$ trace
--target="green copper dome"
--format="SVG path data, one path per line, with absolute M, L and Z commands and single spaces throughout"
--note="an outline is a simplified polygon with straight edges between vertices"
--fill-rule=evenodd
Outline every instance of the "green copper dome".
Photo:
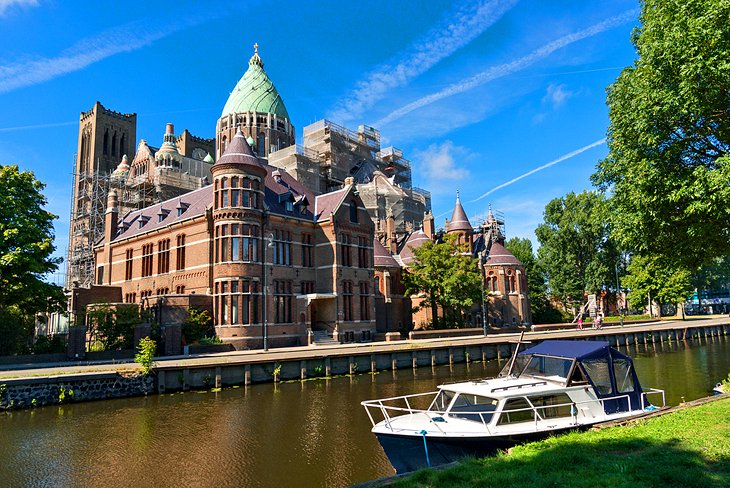
M 264 65 L 258 54 L 258 45 L 255 45 L 255 52 L 249 62 L 249 68 L 239 81 L 230 95 L 222 111 L 222 116 L 235 113 L 249 112 L 270 113 L 283 118 L 290 119 L 281 97 L 264 70 Z

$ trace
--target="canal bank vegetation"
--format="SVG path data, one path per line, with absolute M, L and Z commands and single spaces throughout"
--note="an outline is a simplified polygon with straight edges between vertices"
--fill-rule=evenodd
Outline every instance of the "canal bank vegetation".
M 730 486 L 730 397 L 723 397 L 711 402 L 622 426 L 584 432 L 576 432 L 516 447 L 498 456 L 467 461 L 441 470 L 422 470 L 387 484 L 387 486 L 406 488 L 417 487 L 540 487 L 557 486 L 568 487 L 599 486 L 625 487 L 644 486 L 672 486 L 693 487 Z

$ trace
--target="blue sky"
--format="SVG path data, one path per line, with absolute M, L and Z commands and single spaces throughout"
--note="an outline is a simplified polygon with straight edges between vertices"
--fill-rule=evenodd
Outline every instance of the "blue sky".
M 17 164 L 45 182 L 50 210 L 59 216 L 56 225 L 58 254 L 66 255 L 72 168 L 76 149 L 79 113 L 90 109 L 97 100 L 114 111 L 138 113 L 137 137 L 159 145 L 167 122 L 201 137 L 213 137 L 217 120 L 228 95 L 244 72 L 256 41 L 267 72 L 281 94 L 298 133 L 307 125 L 324 117 L 355 129 L 360 122 L 380 128 L 384 144 L 401 148 L 413 164 L 414 184 L 430 190 L 439 227 L 451 213 L 457 188 L 473 226 L 484 217 L 489 204 L 505 214 L 508 235 L 533 239 L 546 202 L 556 197 L 590 188 L 589 176 L 607 151 L 604 139 L 608 125 L 605 88 L 636 58 L 629 35 L 638 22 L 638 1 L 540 0 L 316 2 L 254 1 L 215 4 L 208 2 L 79 2 L 55 0 L 0 0 L 0 164 Z

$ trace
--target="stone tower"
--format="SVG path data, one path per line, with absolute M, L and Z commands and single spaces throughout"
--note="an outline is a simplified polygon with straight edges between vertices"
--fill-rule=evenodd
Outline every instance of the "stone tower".
M 259 157 L 267 157 L 270 153 L 295 144 L 295 130 L 291 123 L 290 118 L 282 99 L 275 87 L 264 70 L 264 64 L 258 54 L 258 46 L 256 43 L 254 55 L 250 58 L 248 69 L 232 91 L 224 107 L 216 129 L 216 151 L 219 158 L 240 128 L 248 143 Z
M 92 246 L 102 236 L 104 216 L 106 205 L 106 194 L 97 191 L 99 176 L 106 176 L 113 172 L 125 154 L 131 159 L 135 154 L 136 122 L 136 114 L 124 114 L 107 109 L 98 100 L 89 111 L 80 113 L 78 145 L 75 166 L 68 262 L 66 285 L 69 289 L 76 283 L 82 286 L 88 286 L 93 283 L 94 275 Z
M 261 332 L 255 331 L 255 327 L 261 327 L 262 310 L 260 295 L 263 288 L 262 247 L 261 233 L 264 222 L 264 204 L 266 169 L 258 160 L 241 131 L 238 131 L 212 169 L 214 191 L 212 212 L 214 243 L 213 292 L 215 325 L 218 336 L 234 344 L 246 338 L 264 337 Z

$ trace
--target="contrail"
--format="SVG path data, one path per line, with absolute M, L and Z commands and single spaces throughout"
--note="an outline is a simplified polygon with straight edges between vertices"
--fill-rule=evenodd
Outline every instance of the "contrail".
M 550 167 L 565 160 L 569 159 L 594 147 L 605 144 L 606 138 L 601 139 L 583 147 L 566 154 L 552 161 L 527 172 L 509 181 L 495 187 L 483 194 L 477 198 L 470 201 L 467 203 L 472 203 L 480 200 L 498 190 L 506 187 L 522 179 L 535 173 Z
M 392 112 L 373 124 L 377 127 L 381 127 L 402 117 L 413 111 L 440 100 L 472 89 L 483 84 L 521 70 L 546 57 L 555 51 L 578 41 L 595 35 L 627 22 L 635 19 L 638 14 L 638 9 L 633 9 L 594 25 L 581 31 L 564 36 L 541 47 L 527 55 L 508 63 L 492 67 L 482 72 L 451 85 L 439 91 L 421 98 L 402 107 Z
M 459 49 L 468 44 L 495 23 L 519 1 L 517 0 L 492 0 L 480 2 L 461 9 L 443 22 L 433 28 L 398 55 L 395 60 L 379 65 L 369 72 L 344 99 L 337 103 L 329 118 L 342 121 L 360 118 L 363 112 L 371 107 L 391 90 L 404 85 Z
M 52 58 L 33 58 L 32 60 L 0 65 L 0 93 L 8 92 L 23 87 L 35 85 L 81 69 L 114 55 L 125 52 L 131 52 L 149 45 L 176 32 L 198 25 L 204 22 L 221 16 L 221 12 L 208 13 L 194 12 L 185 18 L 172 22 L 162 23 L 146 19 L 134 21 L 105 31 L 97 35 L 82 39 L 70 48 L 63 51 L 57 56 Z M 151 23 L 160 24 L 161 28 L 149 29 Z
M 63 122 L 43 124 L 33 125 L 20 126 L 12 127 L 0 128 L 0 132 L 7 132 L 23 130 L 37 129 L 41 129 L 59 127 L 66 126 L 75 125 L 79 123 L 78 121 L 70 121 L 68 122 Z

